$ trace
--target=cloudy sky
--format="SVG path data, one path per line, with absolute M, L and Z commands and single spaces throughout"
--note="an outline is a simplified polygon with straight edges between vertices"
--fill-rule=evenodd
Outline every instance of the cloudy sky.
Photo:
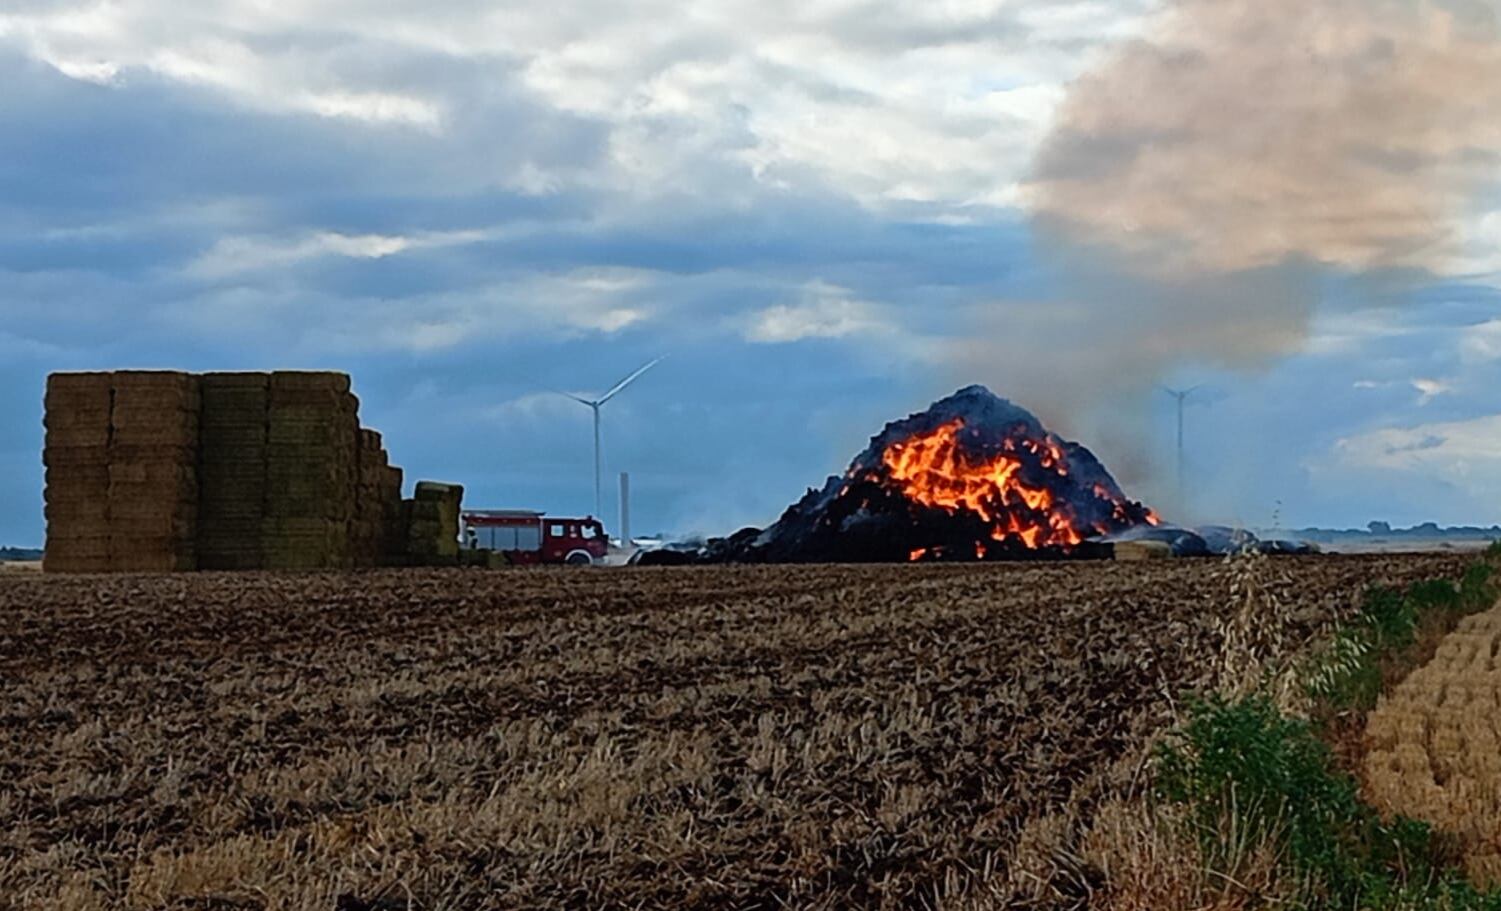
M 353 373 L 365 417 L 412 476 L 464 481 L 470 504 L 585 512 L 593 505 L 588 411 L 551 391 L 596 392 L 658 354 L 669 358 L 606 409 L 606 469 L 632 471 L 637 531 L 718 532 L 769 521 L 805 488 L 843 467 L 881 425 L 967 383 L 982 381 L 1093 448 L 1133 494 L 1180 516 L 1249 524 L 1501 521 L 1501 10 L 1494 0 L 801 0 L 532 3 L 417 0 L 5 0 L 0 15 L 0 544 L 41 542 L 41 386 L 50 370 L 137 366 L 194 369 L 336 368 Z M 1187 498 L 1175 494 L 1171 403 L 1159 387 L 1197 385 L 1188 416 Z

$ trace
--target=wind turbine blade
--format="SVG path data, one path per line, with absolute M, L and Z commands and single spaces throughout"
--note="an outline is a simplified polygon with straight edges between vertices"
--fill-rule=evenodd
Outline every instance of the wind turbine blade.
M 602 405 L 609 400 L 650 369 L 662 361 L 663 357 L 658 357 L 644 365 L 620 381 L 598 400 L 598 404 Z
M 596 402 L 583 398 L 574 394 L 558 390 L 550 390 L 556 394 L 566 397 L 586 406 L 592 407 L 597 404 Z

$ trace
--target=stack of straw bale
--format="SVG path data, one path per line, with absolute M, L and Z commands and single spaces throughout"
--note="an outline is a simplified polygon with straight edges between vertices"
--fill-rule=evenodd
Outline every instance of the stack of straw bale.
M 350 379 L 346 374 L 327 373 L 276 372 L 270 378 L 267 434 L 266 505 L 260 540 L 266 569 L 350 568 L 354 565 L 351 528 L 356 512 L 358 449 L 359 442 L 358 401 L 350 391 Z
M 402 478 L 401 469 L 391 466 L 379 432 L 362 428 L 359 433 L 358 467 L 355 512 L 351 533 L 355 565 L 359 567 L 377 566 L 389 562 L 393 553 L 392 517 L 399 519 Z
M 411 562 L 428 565 L 443 565 L 457 562 L 459 557 L 458 538 L 463 487 L 459 485 L 423 481 L 416 484 L 413 500 L 404 501 L 407 534 L 406 551 Z
M 200 485 L 198 553 L 199 568 L 219 570 L 249 570 L 264 567 L 260 529 L 266 508 L 270 375 L 266 373 L 208 373 L 201 378 Z
M 109 567 L 116 572 L 170 572 L 196 569 L 197 510 L 199 493 L 197 475 L 200 399 L 199 378 L 187 373 L 163 371 L 121 371 L 113 374 L 108 479 Z
M 113 390 L 110 374 L 103 373 L 54 374 L 47 379 L 44 462 L 46 469 L 45 510 L 47 529 L 44 569 L 50 572 L 105 572 L 109 570 L 109 530 L 108 526 L 109 452 Z
M 191 373 L 128 371 L 113 373 L 55 374 L 49 378 L 46 396 L 47 546 L 44 569 L 56 572 L 301 569 L 394 565 L 404 560 L 408 534 L 401 501 L 402 471 L 390 464 L 378 433 L 359 428 L 357 402 L 345 373 Z M 425 533 L 439 538 L 435 522 L 458 529 L 457 499 L 445 495 L 417 512 L 432 517 Z M 448 554 L 449 548 L 435 544 L 428 549 Z

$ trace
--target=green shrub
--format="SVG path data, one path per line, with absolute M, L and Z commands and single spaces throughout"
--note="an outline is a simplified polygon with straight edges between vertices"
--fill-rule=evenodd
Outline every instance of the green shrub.
M 1191 704 L 1189 721 L 1156 753 L 1157 798 L 1184 807 L 1198 835 L 1209 869 L 1229 876 L 1235 859 L 1231 854 L 1253 844 L 1271 844 L 1291 882 L 1302 884 L 1302 907 L 1308 911 L 1358 908 L 1379 911 L 1501 911 L 1501 895 L 1481 895 L 1439 864 L 1434 837 L 1425 824 L 1401 818 L 1387 822 L 1360 800 L 1354 779 L 1337 769 L 1330 752 L 1309 723 L 1282 715 L 1271 701 L 1260 695 L 1231 701 L 1216 697 Z
M 1281 873 L 1300 890 L 1300 911 L 1501 911 L 1501 893 L 1478 893 L 1449 865 L 1427 825 L 1407 819 L 1385 820 L 1360 800 L 1355 781 L 1339 768 L 1312 723 L 1283 715 L 1268 697 L 1257 695 L 1234 699 L 1217 696 L 1190 704 L 1189 719 L 1155 754 L 1157 799 L 1182 807 L 1198 835 L 1205 864 L 1224 881 L 1233 882 L 1236 859 L 1247 855 L 1247 845 L 1268 845 Z M 1457 585 L 1443 580 L 1417 583 L 1402 593 L 1386 587 L 1368 590 L 1357 618 L 1341 628 L 1304 674 L 1308 693 L 1334 710 L 1373 707 L 1382 687 L 1381 660 L 1412 646 L 1423 617 L 1473 613 L 1491 607 L 1499 598 L 1491 562 L 1476 562 Z M 1486 553 L 1501 562 L 1500 541 Z
M 1462 608 L 1466 613 L 1475 613 L 1488 609 L 1495 604 L 1501 591 L 1494 582 L 1495 571 L 1493 565 L 1487 561 L 1480 561 L 1469 565 L 1461 580 L 1459 595 Z M 1487 552 L 1488 557 L 1501 546 L 1501 542 L 1496 542 Z

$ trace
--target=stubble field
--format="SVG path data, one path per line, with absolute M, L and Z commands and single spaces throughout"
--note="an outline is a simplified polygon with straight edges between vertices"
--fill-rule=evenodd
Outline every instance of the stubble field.
M 1235 609 L 1219 562 L 867 567 L 766 567 L 636 570 L 58 577 L 5 573 L 0 590 L 0 908 L 259 908 L 1010 907 L 1046 890 L 1051 904 L 1087 902 L 1091 870 L 1038 890 L 1033 862 L 1106 791 L 1136 776 L 1143 744 L 1172 720 L 1181 694 L 1216 682 L 1222 623 Z M 1288 603 L 1286 638 L 1296 642 L 1352 611 L 1364 587 L 1459 575 L 1463 557 L 1387 556 L 1278 559 L 1273 585 Z

